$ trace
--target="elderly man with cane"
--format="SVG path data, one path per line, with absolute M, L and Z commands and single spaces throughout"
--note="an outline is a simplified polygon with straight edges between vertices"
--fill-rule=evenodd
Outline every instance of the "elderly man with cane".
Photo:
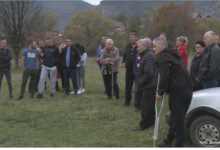
M 183 147 L 185 139 L 184 118 L 189 107 L 192 99 L 193 88 L 190 77 L 189 78 L 189 73 L 181 57 L 178 52 L 168 48 L 168 44 L 165 38 L 160 37 L 153 40 L 153 49 L 157 57 L 156 59 L 156 63 L 159 69 L 160 77 L 158 89 L 158 92 L 156 96 L 157 100 L 162 100 L 165 92 L 169 94 L 169 107 L 171 112 L 170 121 L 170 125 L 167 137 L 163 142 L 157 144 L 158 147 L 172 147 L 172 142 L 176 138 L 174 147 Z
M 117 81 L 117 77 L 119 61 L 120 60 L 119 53 L 119 49 L 115 47 L 112 39 L 107 39 L 106 42 L 106 47 L 102 50 L 101 54 L 100 63 L 102 63 L 102 71 L 104 79 L 104 81 L 106 84 L 106 90 L 108 98 L 105 100 L 109 100 L 112 98 L 111 85 L 111 81 L 112 75 L 113 73 L 113 78 L 112 83 L 113 81 L 112 87 L 114 87 L 115 94 L 116 98 L 116 100 L 120 100 L 119 93 L 119 87 Z
M 150 50 L 150 41 L 145 39 L 140 39 L 137 43 L 137 49 L 140 55 L 140 59 L 138 73 L 139 83 L 142 90 L 141 109 L 141 117 L 142 119 L 137 127 L 132 129 L 134 131 L 139 131 L 147 129 L 153 126 L 154 126 L 155 120 L 155 94 L 157 86 L 158 73 L 158 69 L 155 62 L 156 57 L 153 51 Z

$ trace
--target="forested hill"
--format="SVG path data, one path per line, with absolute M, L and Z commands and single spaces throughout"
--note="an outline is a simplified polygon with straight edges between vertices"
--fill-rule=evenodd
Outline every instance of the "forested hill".
M 103 0 L 98 6 L 94 6 L 86 2 L 81 0 L 75 1 L 67 1 L 63 0 L 65 1 L 42 1 L 43 4 L 45 9 L 49 11 L 53 11 L 60 15 L 61 16 L 60 20 L 60 24 L 56 26 L 57 31 L 58 30 L 64 28 L 66 24 L 70 21 L 69 17 L 79 10 L 94 9 L 98 11 L 103 15 L 108 18 L 112 18 L 116 16 L 117 14 L 121 13 L 125 15 L 126 17 L 137 16 L 143 17 L 143 12 L 146 11 L 151 11 L 152 6 L 156 8 L 160 7 L 163 3 L 167 3 L 170 1 L 162 1 L 164 0 L 158 1 L 115 1 Z M 216 16 L 220 18 L 220 1 L 214 0 L 216 1 L 195 1 L 197 11 L 199 9 L 203 18 L 208 15 L 214 14 Z M 173 1 L 176 3 L 181 3 L 181 1 Z
M 61 1 L 42 1 L 42 3 L 44 7 L 44 9 L 48 11 L 52 11 L 55 12 L 61 16 L 59 22 L 60 22 L 59 25 L 56 25 L 55 30 L 59 30 L 65 27 L 66 25 L 70 20 L 70 16 L 72 15 L 79 10 L 84 10 L 94 8 L 94 6 L 89 3 L 86 2 L 81 0 L 75 1 L 67 1 L 63 0 Z
M 99 5 L 94 8 L 99 11 L 102 15 L 104 15 L 109 18 L 113 18 L 114 17 L 118 14 L 121 13 L 125 15 L 126 17 L 137 16 L 142 17 L 144 11 L 151 11 L 151 8 L 154 7 L 158 8 L 159 7 L 164 3 L 168 3 L 170 1 L 166 1 L 160 0 L 162 1 L 115 1 L 103 0 Z M 220 9 L 219 11 L 220 5 L 220 1 L 214 0 L 216 1 L 194 1 L 195 5 L 196 5 L 196 9 L 201 11 L 202 17 L 215 13 L 215 15 L 220 17 Z M 180 0 L 176 1 L 174 0 L 175 3 L 181 3 L 181 1 Z

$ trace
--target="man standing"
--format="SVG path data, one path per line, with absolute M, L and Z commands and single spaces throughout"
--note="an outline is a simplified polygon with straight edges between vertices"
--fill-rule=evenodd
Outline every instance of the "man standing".
M 77 90 L 78 92 L 77 84 L 76 67 L 76 65 L 80 62 L 81 58 L 81 56 L 78 49 L 72 45 L 73 43 L 71 38 L 68 38 L 66 41 L 66 45 L 68 46 L 64 48 L 61 53 L 61 63 L 64 69 L 63 72 L 64 70 L 65 87 L 65 93 L 64 97 L 68 97 L 69 95 L 69 89 L 70 87 L 69 78 L 70 76 L 73 84 L 74 90 L 74 94 L 76 98 L 77 94 Z
M 167 33 L 163 32 L 160 34 L 160 37 L 162 37 L 166 39 L 167 41 Z M 171 45 L 168 41 L 168 48 L 173 49 L 172 43 Z
M 54 97 L 55 89 L 56 79 L 57 71 L 57 67 L 56 67 L 59 61 L 59 54 L 60 56 L 59 50 L 54 44 L 53 46 L 52 40 L 51 38 L 47 38 L 46 41 L 46 45 L 43 49 L 41 55 L 42 58 L 44 58 L 43 65 L 40 67 L 42 67 L 40 79 L 39 94 L 37 97 L 38 99 L 43 98 L 43 94 L 45 87 L 45 82 L 47 78 L 48 74 L 50 74 L 50 81 L 51 85 L 50 94 L 51 92 L 50 97 Z
M 137 49 L 140 55 L 140 60 L 138 72 L 138 77 L 140 86 L 142 90 L 141 110 L 141 115 L 142 119 L 137 127 L 132 129 L 133 131 L 137 131 L 144 130 L 153 126 L 154 126 L 155 120 L 155 92 L 157 87 L 158 77 L 158 69 L 155 62 L 156 57 L 154 53 L 150 49 L 150 41 L 149 41 L 145 39 L 140 39 L 137 43 Z
M 10 62 L 12 58 L 11 50 L 7 47 L 6 46 L 7 42 L 6 39 L 1 39 L 0 46 L 1 46 L 0 57 L 0 90 L 1 92 L 1 88 L 2 80 L 5 73 L 5 75 L 7 80 L 9 91 L 10 100 L 11 99 L 13 99 L 12 91 L 11 74 L 11 69 L 10 71 L 11 66 L 11 62 Z
M 38 52 L 33 48 L 36 48 L 36 42 L 32 40 L 29 43 L 29 47 L 25 49 L 22 51 L 21 62 L 23 69 L 23 76 L 21 88 L 21 93 L 19 98 L 15 100 L 19 100 L 23 99 L 24 94 L 26 85 L 27 82 L 29 77 L 31 76 L 32 84 L 31 98 L 34 98 L 34 96 L 36 85 L 37 78 L 39 67 L 39 57 Z
M 107 95 L 109 97 L 105 100 L 110 100 L 112 97 L 111 85 L 111 81 L 113 82 L 113 85 L 112 85 L 114 89 L 116 100 L 120 100 L 119 93 L 119 87 L 117 81 L 118 67 L 120 58 L 119 55 L 119 49 L 116 47 L 115 47 L 112 39 L 107 39 L 106 42 L 106 48 L 102 50 L 102 52 L 101 56 L 100 61 L 103 65 L 102 66 L 102 71 L 104 78 L 104 82 L 106 83 Z M 113 81 L 110 79 L 112 79 L 112 72 L 113 74 Z
M 220 49 L 216 43 L 215 42 L 215 33 L 212 31 L 207 31 L 204 36 L 204 40 L 206 47 L 206 49 L 204 50 L 201 62 L 200 61 L 199 74 L 197 80 L 199 82 L 203 82 L 204 89 L 216 87 L 218 83 L 219 76 L 220 60 L 219 62 L 220 54 Z
M 97 58 L 97 63 L 99 66 L 101 71 L 102 67 L 102 63 L 100 63 L 101 51 L 105 48 L 106 44 L 107 37 L 108 36 L 104 35 L 102 37 L 102 44 L 99 46 Z M 106 92 L 106 83 L 105 85 L 103 74 L 102 75 L 105 88 L 105 92 L 102 94 L 104 95 L 108 94 Z
M 183 147 L 185 139 L 184 119 L 191 102 L 193 92 L 193 88 L 190 77 L 189 78 L 189 73 L 181 57 L 178 52 L 168 48 L 168 44 L 165 38 L 160 37 L 153 40 L 153 49 L 156 55 L 156 63 L 159 69 L 160 77 L 158 88 L 158 92 L 156 96 L 157 100 L 162 100 L 165 92 L 169 94 L 169 107 L 171 112 L 170 119 L 170 125 L 167 137 L 163 142 L 157 144 L 158 147 L 172 147 L 172 143 L 175 138 L 176 144 L 173 146 L 178 147 Z
M 123 105 L 121 106 L 129 106 L 130 104 L 131 99 L 131 95 L 134 79 L 135 81 L 135 78 L 133 70 L 133 63 L 137 53 L 137 44 L 138 36 L 136 31 L 132 31 L 130 34 L 130 43 L 126 45 L 125 52 L 124 54 L 122 63 L 124 68 L 126 68 L 126 81 L 125 86 L 126 84 L 125 95 L 125 101 Z

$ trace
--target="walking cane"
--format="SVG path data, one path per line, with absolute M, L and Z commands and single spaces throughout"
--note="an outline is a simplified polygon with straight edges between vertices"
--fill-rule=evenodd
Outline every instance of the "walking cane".
M 157 114 L 157 99 L 156 97 L 155 106 L 155 112 L 156 116 L 155 125 L 153 139 L 154 139 L 154 143 L 153 147 L 155 147 L 155 144 L 157 139 L 159 127 L 159 118 L 161 114 L 163 108 L 164 102 L 165 93 L 164 92 L 163 97 L 161 108 L 158 117 Z M 157 87 L 156 94 L 158 93 L 158 89 L 160 77 L 160 73 L 158 76 L 158 83 Z
M 113 65 L 111 65 L 111 68 L 112 72 L 111 70 L 112 74 L 112 100 L 113 102 L 114 90 L 114 78 L 113 69 Z

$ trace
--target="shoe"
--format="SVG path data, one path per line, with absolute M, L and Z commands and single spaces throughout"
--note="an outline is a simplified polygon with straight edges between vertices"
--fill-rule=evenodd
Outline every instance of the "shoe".
M 43 94 L 38 94 L 37 98 L 39 99 L 43 98 Z
M 34 98 L 34 94 L 32 94 L 30 98 L 33 99 Z
M 77 93 L 75 93 L 74 96 L 77 97 Z
M 172 147 L 172 144 L 166 144 L 164 140 L 163 142 L 159 143 L 157 143 L 157 146 L 160 147 Z
M 15 100 L 19 100 L 23 99 L 23 96 L 21 96 L 17 99 Z
M 71 92 L 70 90 L 71 95 L 72 94 L 74 94 L 74 91 Z
M 135 112 L 139 112 L 140 110 L 140 108 L 135 108 Z
M 78 89 L 77 94 L 81 94 L 82 93 L 80 89 L 79 91 Z
M 107 95 L 107 94 L 106 90 L 103 94 L 103 95 Z
M 125 103 L 121 106 L 123 107 L 130 106 L 130 104 Z
M 10 96 L 10 99 L 14 99 L 13 96 Z
M 62 97 L 68 97 L 70 95 L 66 94 Z
M 81 91 L 82 93 L 86 91 L 85 90 L 84 87 Z
M 137 128 L 130 129 L 133 131 L 141 131 L 145 130 L 145 129 L 139 126 L 135 127 Z
M 105 99 L 103 100 L 109 100 L 113 99 L 109 97 Z
M 53 98 L 54 96 L 54 94 L 49 94 L 51 95 L 49 96 Z

